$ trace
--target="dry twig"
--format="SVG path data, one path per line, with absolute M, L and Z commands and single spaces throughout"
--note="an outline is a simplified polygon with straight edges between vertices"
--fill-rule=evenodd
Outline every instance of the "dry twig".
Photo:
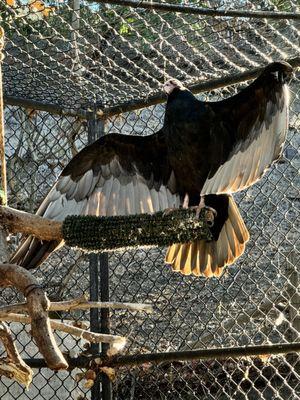
M 59 321 L 49 320 L 49 323 L 52 329 L 58 330 L 84 339 L 90 342 L 95 343 L 109 343 L 114 345 L 120 349 L 126 344 L 126 337 L 97 333 L 88 331 Z M 31 318 L 23 314 L 16 314 L 11 313 L 7 314 L 0 314 L 0 321 L 7 321 L 23 323 L 27 324 L 32 322 Z
M 123 309 L 131 311 L 152 313 L 153 309 L 152 305 L 148 304 L 123 303 L 119 302 L 102 302 L 88 301 L 84 296 L 78 298 L 66 301 L 58 302 L 51 302 L 49 307 L 49 311 L 70 311 L 79 309 L 102 308 L 118 309 L 122 310 Z M 27 312 L 27 303 L 20 303 L 12 305 L 0 307 L 0 315 L 6 313 L 22 313 Z

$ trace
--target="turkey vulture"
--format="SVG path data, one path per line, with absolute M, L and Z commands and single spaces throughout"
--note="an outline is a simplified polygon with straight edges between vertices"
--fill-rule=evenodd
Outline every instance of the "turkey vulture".
M 108 216 L 155 212 L 182 206 L 208 206 L 215 210 L 216 217 L 211 231 L 213 239 L 209 241 L 200 240 L 196 242 L 169 246 L 165 260 L 176 271 L 186 274 L 220 276 L 224 266 L 231 264 L 243 253 L 249 234 L 231 194 L 248 187 L 260 179 L 266 170 L 281 154 L 287 132 L 288 122 L 289 90 L 286 84 L 292 75 L 292 67 L 284 62 L 276 62 L 267 66 L 256 80 L 233 97 L 217 102 L 201 102 L 177 80 L 171 79 L 164 84 L 167 100 L 164 123 L 162 129 L 150 136 L 132 136 L 113 134 L 104 136 L 78 153 L 65 168 L 37 211 L 38 215 L 61 221 L 69 214 Z M 29 236 L 20 247 L 10 261 L 29 269 L 38 266 L 60 243 L 55 241 L 44 242 Z

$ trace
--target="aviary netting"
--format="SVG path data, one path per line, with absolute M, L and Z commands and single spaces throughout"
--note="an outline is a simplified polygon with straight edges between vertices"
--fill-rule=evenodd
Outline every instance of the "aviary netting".
M 179 79 L 201 96 L 216 100 L 234 93 L 240 85 L 256 76 L 261 67 L 274 60 L 286 60 L 296 67 L 300 65 L 300 17 L 297 3 L 289 0 L 191 2 L 187 4 L 125 1 L 95 2 L 74 0 L 53 2 L 6 0 L 0 4 L 0 19 L 6 33 L 5 59 L 3 64 L 4 98 L 6 106 L 6 133 L 9 205 L 33 211 L 67 160 L 84 145 L 96 139 L 99 133 L 114 132 L 148 134 L 156 131 L 162 121 L 164 98 L 161 94 L 161 84 L 168 76 Z M 297 219 L 299 215 L 297 181 L 299 153 L 299 69 L 291 86 L 292 96 L 290 131 L 284 157 L 261 184 L 239 196 L 253 237 L 246 256 L 219 281 L 197 281 L 172 275 L 162 265 L 162 257 L 159 251 L 142 250 L 111 255 L 90 256 L 88 271 L 86 262 L 71 252 L 65 252 L 44 266 L 38 276 L 53 298 L 77 295 L 89 290 L 91 299 L 109 300 L 109 296 L 117 301 L 149 298 L 155 305 L 155 314 L 144 319 L 127 313 L 101 311 L 101 322 L 97 310 L 76 314 L 79 322 L 90 318 L 92 330 L 108 333 L 109 321 L 114 333 L 134 338 L 127 351 L 131 353 L 172 351 L 162 366 L 145 369 L 146 356 L 141 355 L 122 362 L 135 361 L 140 367 L 134 370 L 124 369 L 113 386 L 114 392 L 121 398 L 185 398 L 192 394 L 197 398 L 229 399 L 236 395 L 246 399 L 263 394 L 266 398 L 295 398 L 299 395 L 298 356 L 273 358 L 266 364 L 255 359 L 189 363 L 168 363 L 179 358 L 177 350 L 203 347 L 197 358 L 205 357 L 205 348 L 218 347 L 213 355 L 217 359 L 224 348 L 234 357 L 242 354 L 233 347 L 249 345 L 253 354 L 262 351 L 296 351 L 299 342 L 298 277 L 296 267 L 299 257 Z M 86 390 L 69 376 L 48 373 L 62 393 L 86 395 Z M 28 396 L 23 393 L 24 399 L 38 395 L 50 399 L 55 391 L 44 377 L 42 369 L 34 380 Z M 111 387 L 106 377 L 102 376 L 102 393 L 97 379 L 90 397 L 110 399 Z M 45 363 L 25 347 L 23 355 L 30 366 L 42 367 Z M 83 344 L 61 337 L 66 350 L 84 351 Z M 22 329 L 14 327 L 22 349 L 27 340 Z M 4 380 L 2 387 L 8 399 L 15 397 L 14 391 L 8 392 L 9 382 Z M 85 363 L 83 358 L 74 359 L 71 351 L 70 365 L 80 367 Z M 89 359 L 99 357 L 99 346 L 91 345 Z M 3 303 L 16 301 L 13 294 L 4 292 Z M 265 345 L 272 342 L 275 347 L 254 349 L 253 344 Z M 58 277 L 56 262 L 63 259 Z M 101 356 L 105 358 L 108 348 L 103 345 Z M 70 319 L 70 313 L 62 312 L 62 319 Z M 161 361 L 165 357 L 158 354 L 152 358 Z M 194 355 L 184 354 L 189 360 Z

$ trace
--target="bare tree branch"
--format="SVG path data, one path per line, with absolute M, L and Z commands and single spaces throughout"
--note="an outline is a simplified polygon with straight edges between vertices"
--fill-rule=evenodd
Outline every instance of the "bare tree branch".
M 32 380 L 33 373 L 30 367 L 24 362 L 20 356 L 18 351 L 15 345 L 9 329 L 6 324 L 2 322 L 0 325 L 0 339 L 4 346 L 7 355 L 8 356 L 0 359 L 0 375 L 3 375 L 20 383 L 25 385 L 28 388 Z
M 27 299 L 28 312 L 30 316 L 29 321 L 31 322 L 32 330 L 32 335 L 40 351 L 44 357 L 49 367 L 55 370 L 64 369 L 68 368 L 68 365 L 56 343 L 50 325 L 50 321 L 48 317 L 49 301 L 46 295 L 39 285 L 37 280 L 26 270 L 16 265 L 10 264 L 0 264 L 0 286 L 15 286 Z
M 103 308 L 118 309 L 125 309 L 130 311 L 134 311 L 151 313 L 153 312 L 153 308 L 151 304 L 138 304 L 132 303 L 110 302 L 97 302 L 89 301 L 83 296 L 76 299 L 66 301 L 58 302 L 51 302 L 49 307 L 49 311 L 71 311 L 77 309 Z M 0 307 L 0 315 L 6 313 L 22 313 L 27 312 L 27 303 L 20 303 L 12 305 Z
M 2 226 L 6 227 L 11 233 L 16 233 L 20 232 L 26 234 L 33 235 L 38 238 L 42 240 L 62 240 L 61 225 L 63 225 L 59 222 L 46 219 L 33 214 L 28 213 L 21 211 L 8 207 L 0 206 L 0 218 Z
M 49 320 L 52 329 L 61 331 L 84 339 L 90 342 L 95 343 L 108 343 L 112 344 L 121 349 L 126 343 L 126 337 L 97 333 L 88 331 L 84 329 L 73 326 L 68 324 L 53 320 Z M 28 324 L 32 323 L 31 318 L 23 314 L 16 314 L 11 313 L 7 314 L 0 314 L 0 321 L 5 321 L 18 322 Z

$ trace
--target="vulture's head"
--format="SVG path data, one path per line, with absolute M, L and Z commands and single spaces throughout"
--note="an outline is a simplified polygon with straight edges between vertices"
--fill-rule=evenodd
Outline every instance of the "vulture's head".
M 170 95 L 173 91 L 175 89 L 184 90 L 185 88 L 182 83 L 178 80 L 173 78 L 171 78 L 164 83 L 163 88 L 164 92 L 168 95 Z
M 286 62 L 282 61 L 278 62 L 275 62 L 271 63 L 266 67 L 265 68 L 262 73 L 261 76 L 266 76 L 269 74 L 273 75 L 280 83 L 288 83 L 292 79 L 294 75 L 293 68 L 291 65 Z

